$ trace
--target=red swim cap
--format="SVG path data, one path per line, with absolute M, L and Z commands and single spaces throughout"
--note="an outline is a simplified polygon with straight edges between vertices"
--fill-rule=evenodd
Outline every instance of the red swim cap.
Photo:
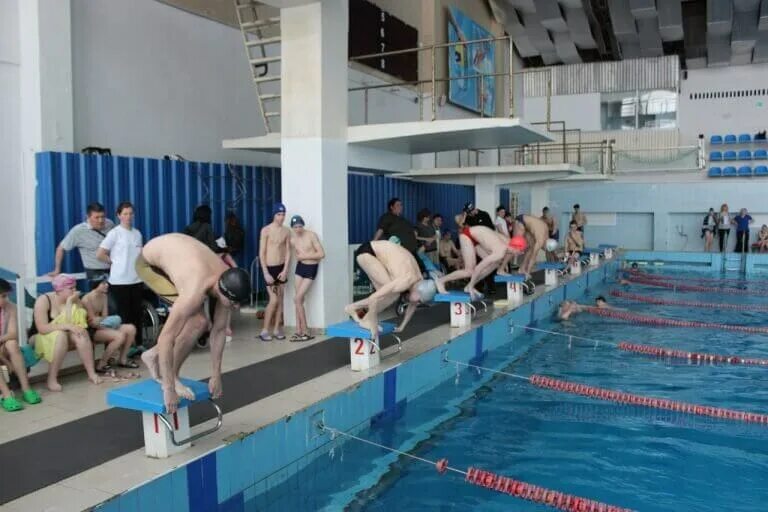
M 524 236 L 512 236 L 508 243 L 509 248 L 515 251 L 520 252 L 524 252 L 527 247 L 527 242 Z

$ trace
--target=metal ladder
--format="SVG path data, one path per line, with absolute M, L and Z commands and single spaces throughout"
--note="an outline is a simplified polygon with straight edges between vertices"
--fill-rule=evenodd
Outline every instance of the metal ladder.
M 252 0 L 233 0 L 240 28 L 252 78 L 257 94 L 259 107 L 263 118 L 266 132 L 270 133 L 278 130 L 272 122 L 281 116 L 280 103 L 279 82 L 281 78 L 279 70 L 275 72 L 276 64 L 281 61 L 281 55 L 268 56 L 266 50 L 267 46 L 280 44 L 280 17 L 274 17 L 261 19 L 257 11 L 259 7 L 263 7 L 262 3 Z M 276 36 L 264 37 L 265 28 L 270 32 L 277 32 Z

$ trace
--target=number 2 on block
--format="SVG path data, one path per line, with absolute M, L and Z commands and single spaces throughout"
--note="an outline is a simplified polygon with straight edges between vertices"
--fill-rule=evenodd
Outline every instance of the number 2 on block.
M 364 355 L 364 340 L 357 338 L 359 339 L 355 339 L 355 341 L 357 345 L 355 349 L 355 355 Z M 375 345 L 371 342 L 369 354 L 374 354 L 375 352 Z

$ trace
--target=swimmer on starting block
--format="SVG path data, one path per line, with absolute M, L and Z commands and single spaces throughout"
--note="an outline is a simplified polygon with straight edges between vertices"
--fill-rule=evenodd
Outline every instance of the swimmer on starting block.
M 364 243 L 355 251 L 355 259 L 360 268 L 365 272 L 375 289 L 374 293 L 364 299 L 348 305 L 344 310 L 352 319 L 370 331 L 374 340 L 378 339 L 378 314 L 396 301 L 401 295 L 405 295 L 408 305 L 403 318 L 395 332 L 401 332 L 411 319 L 419 303 L 430 302 L 436 293 L 435 281 L 422 279 L 422 274 L 413 254 L 395 242 L 378 240 Z M 357 313 L 366 308 L 368 310 L 362 318 Z
M 143 353 L 141 357 L 154 379 L 161 383 L 167 412 L 176 412 L 179 396 L 192 400 L 195 394 L 179 381 L 180 368 L 190 353 L 197 339 L 210 328 L 210 337 L 212 372 L 208 385 L 212 398 L 221 396 L 221 363 L 225 342 L 225 332 L 230 320 L 231 310 L 250 299 L 251 283 L 249 274 L 244 269 L 228 267 L 221 258 L 205 245 L 190 236 L 175 233 L 160 236 L 151 240 L 145 245 L 135 263 L 137 274 L 150 289 L 157 294 L 160 300 L 172 306 L 166 321 L 161 330 L 155 347 Z M 217 299 L 211 327 L 203 309 L 207 296 Z
M 549 238 L 549 225 L 543 220 L 528 214 L 521 214 L 516 217 L 513 232 L 513 237 L 525 237 L 528 248 L 518 271 L 529 279 L 539 252 L 545 248 L 546 243 Z M 502 266 L 506 266 L 507 258 Z
M 474 285 L 490 274 L 495 269 L 499 269 L 499 273 L 503 273 L 500 265 L 504 266 L 503 261 L 514 255 L 522 254 L 526 247 L 526 240 L 521 236 L 514 236 L 508 239 L 498 232 L 484 226 L 469 226 L 465 225 L 466 213 L 456 215 L 455 220 L 459 228 L 459 236 L 460 248 L 464 267 L 453 272 L 441 278 L 436 281 L 437 288 L 440 293 L 447 293 L 445 286 L 446 283 L 469 278 L 470 280 L 464 290 L 473 300 L 477 300 L 481 297 Z M 478 254 L 482 259 L 478 265 L 477 261 Z

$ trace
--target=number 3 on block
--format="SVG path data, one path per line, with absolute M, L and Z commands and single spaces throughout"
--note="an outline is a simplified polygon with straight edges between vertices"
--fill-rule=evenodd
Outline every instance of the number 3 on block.
M 459 316 L 464 314 L 464 310 L 463 303 L 457 302 L 455 303 L 454 304 L 454 311 L 455 315 Z
M 364 352 L 364 340 L 363 340 L 359 338 L 355 339 L 355 343 L 356 341 L 355 355 L 365 355 Z M 369 354 L 374 354 L 375 352 L 375 346 L 372 342 L 370 346 L 370 350 Z

